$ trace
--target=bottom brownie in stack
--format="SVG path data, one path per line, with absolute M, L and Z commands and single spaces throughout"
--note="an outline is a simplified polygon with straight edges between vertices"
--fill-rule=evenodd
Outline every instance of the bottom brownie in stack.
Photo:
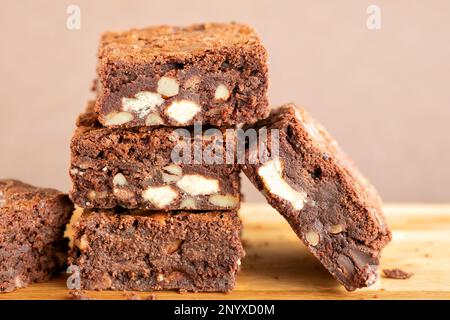
M 69 263 L 80 268 L 81 288 L 99 290 L 132 290 L 141 291 L 162 290 L 213 291 L 230 291 L 234 288 L 236 275 L 244 252 L 240 238 L 242 227 L 237 211 L 206 211 L 196 213 L 184 211 L 170 212 L 162 212 L 135 210 L 116 209 L 112 210 L 85 210 L 74 226 L 74 245 L 69 254 Z

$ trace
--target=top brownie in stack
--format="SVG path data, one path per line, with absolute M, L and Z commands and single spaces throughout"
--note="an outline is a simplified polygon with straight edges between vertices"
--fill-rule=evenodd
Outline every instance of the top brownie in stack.
M 198 122 L 219 126 L 228 126 L 244 123 L 250 124 L 267 117 L 269 110 L 267 95 L 268 80 L 267 53 L 253 29 L 236 23 L 222 24 L 213 23 L 194 25 L 182 28 L 178 27 L 162 26 L 143 29 L 135 29 L 125 32 L 107 32 L 101 38 L 98 56 L 98 80 L 97 87 L 98 97 L 95 107 L 101 125 L 127 127 L 165 125 L 172 126 L 186 126 Z

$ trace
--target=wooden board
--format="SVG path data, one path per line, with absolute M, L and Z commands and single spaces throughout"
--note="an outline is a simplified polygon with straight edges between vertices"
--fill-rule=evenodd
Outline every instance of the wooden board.
M 407 280 L 398 280 L 383 278 L 372 287 L 349 293 L 344 290 L 324 269 L 306 249 L 278 213 L 265 204 L 244 204 L 241 213 L 244 223 L 244 239 L 247 255 L 242 264 L 242 270 L 238 277 L 238 285 L 232 293 L 224 294 L 161 292 L 156 293 L 157 299 L 450 299 L 450 205 L 387 205 L 385 211 L 394 235 L 392 243 L 384 250 L 381 268 L 400 268 L 415 273 L 413 277 Z M 47 283 L 34 284 L 12 293 L 0 294 L 0 299 L 68 299 L 68 291 L 65 285 L 66 277 L 63 275 Z M 123 292 L 95 292 L 87 292 L 88 296 L 98 299 L 126 299 Z M 143 298 L 148 297 L 150 293 L 137 293 Z

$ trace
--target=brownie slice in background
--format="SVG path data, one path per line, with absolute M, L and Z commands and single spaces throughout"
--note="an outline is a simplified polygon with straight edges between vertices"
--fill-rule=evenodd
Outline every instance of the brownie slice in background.
M 304 110 L 298 109 L 291 103 L 272 112 L 269 118 L 258 123 L 256 127 L 271 130 L 279 130 L 279 143 L 278 156 L 251 164 L 247 163 L 243 167 L 244 173 L 265 196 L 268 202 L 284 216 L 298 236 L 334 277 L 350 291 L 373 284 L 377 280 L 380 250 L 391 240 L 391 233 L 382 212 L 381 201 L 373 186 L 362 176 L 351 161 L 340 149 L 336 143 L 321 125 L 312 120 Z M 271 134 L 267 134 L 268 138 L 266 142 L 259 145 L 269 155 L 278 153 L 272 147 Z
M 184 211 L 170 212 L 161 212 L 123 209 L 107 210 L 84 210 L 77 222 L 72 227 L 74 232 L 73 241 L 74 245 L 69 254 L 68 264 L 78 266 L 82 289 L 95 290 L 128 290 L 141 291 L 164 290 L 209 291 L 227 292 L 234 288 L 235 280 L 244 252 L 241 242 L 240 235 L 242 229 L 241 222 L 236 211 L 213 211 L 197 213 Z
M 0 180 L 0 292 L 9 292 L 19 288 L 24 287 L 33 282 L 44 282 L 61 269 L 65 261 L 65 256 L 68 249 L 66 241 L 63 237 L 66 224 L 68 223 L 74 208 L 68 196 L 58 191 L 51 189 L 39 188 L 14 180 Z
M 267 52 L 252 28 L 236 23 L 210 23 L 208 24 L 197 24 L 185 27 L 159 26 L 122 32 L 105 32 L 101 38 L 98 53 L 98 82 L 96 86 L 98 94 L 95 109 L 99 116 L 100 122 L 105 126 L 125 127 L 162 125 L 177 126 L 186 126 L 198 122 L 220 126 L 228 126 L 243 123 L 253 123 L 268 116 L 269 108 L 267 95 L 268 81 Z

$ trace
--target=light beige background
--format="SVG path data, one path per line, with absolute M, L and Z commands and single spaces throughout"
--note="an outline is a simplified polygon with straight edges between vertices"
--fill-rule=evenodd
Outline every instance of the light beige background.
M 91 96 L 89 89 L 95 74 L 97 40 L 103 30 L 119 30 L 157 24 L 186 24 L 205 21 L 236 21 L 248 23 L 256 28 L 270 52 L 271 101 L 274 106 L 291 100 L 304 106 L 331 131 L 364 172 L 374 183 L 387 201 L 450 201 L 450 40 L 450 1 L 397 0 L 289 1 L 201 0 L 179 1 L 74 1 L 1 0 L 0 20 L 0 177 L 15 177 L 35 184 L 69 190 L 70 182 L 67 172 L 69 161 L 69 142 L 77 115 Z M 366 10 L 369 4 L 378 4 L 382 11 L 382 28 L 378 31 L 369 31 L 366 26 Z M 71 3 L 81 7 L 81 30 L 70 31 L 66 27 L 66 8 Z M 248 200 L 262 200 L 247 182 L 243 188 Z

